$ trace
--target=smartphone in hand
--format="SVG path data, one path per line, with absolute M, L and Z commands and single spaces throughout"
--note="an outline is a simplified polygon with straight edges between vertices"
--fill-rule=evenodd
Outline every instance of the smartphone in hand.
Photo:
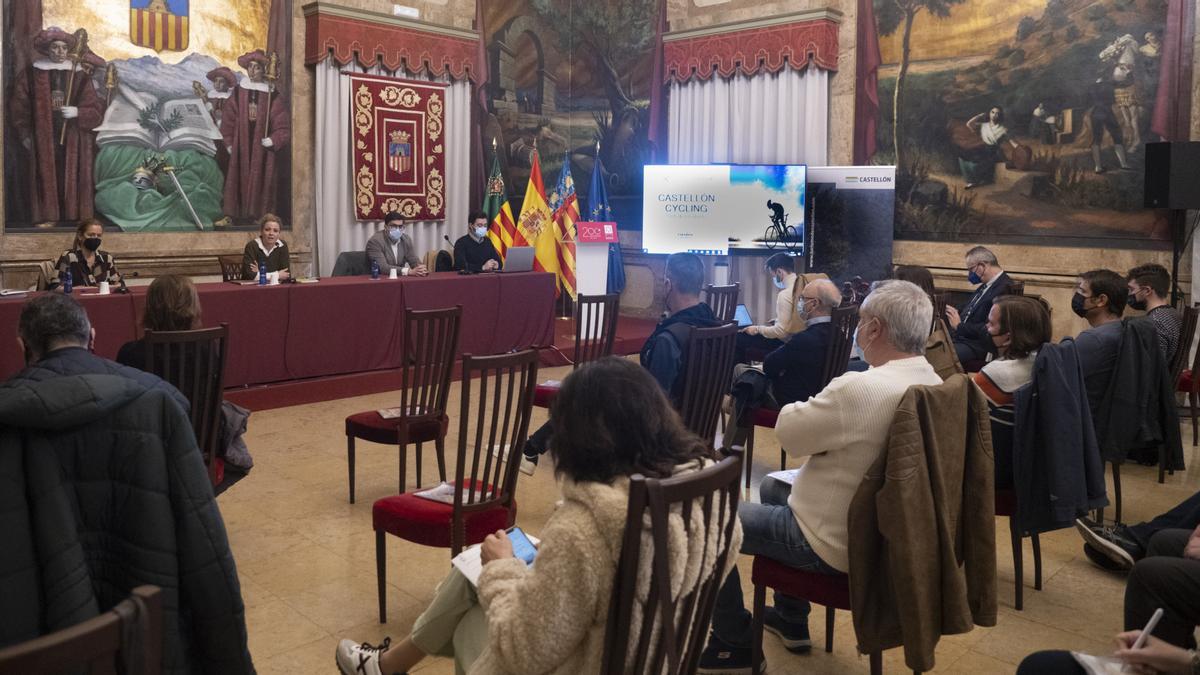
M 523 560 L 528 565 L 533 563 L 537 553 L 536 547 L 524 532 L 518 527 L 513 527 L 507 531 L 508 536 L 512 544 L 515 557 Z

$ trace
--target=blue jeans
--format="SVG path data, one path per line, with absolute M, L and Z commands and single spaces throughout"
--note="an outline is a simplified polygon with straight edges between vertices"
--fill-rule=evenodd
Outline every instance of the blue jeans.
M 826 574 L 837 574 L 841 573 L 820 559 L 808 543 L 787 501 L 792 486 L 769 477 L 760 486 L 760 503 L 744 502 L 738 507 L 743 533 L 741 553 L 765 556 L 801 570 Z M 725 644 L 736 647 L 747 647 L 751 646 L 752 616 L 745 608 L 739 572 L 735 566 L 719 591 L 714 612 L 712 626 L 714 635 Z M 783 620 L 789 623 L 806 625 L 810 609 L 809 601 L 776 592 L 775 597 L 775 608 Z

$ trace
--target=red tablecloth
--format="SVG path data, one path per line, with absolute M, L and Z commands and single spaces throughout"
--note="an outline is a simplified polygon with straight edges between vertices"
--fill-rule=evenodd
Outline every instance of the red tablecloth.
M 230 324 L 230 341 L 225 380 L 230 387 L 399 367 L 404 308 L 429 309 L 463 305 L 459 353 L 494 354 L 552 343 L 554 276 L 547 273 L 523 273 L 463 276 L 442 272 L 425 278 L 383 279 L 373 281 L 365 277 L 328 278 L 316 284 L 291 284 L 264 288 L 220 283 L 198 285 L 204 326 Z M 97 333 L 96 353 L 112 359 L 122 344 L 141 335 L 140 320 L 145 304 L 145 287 L 137 287 L 132 294 L 101 296 L 82 291 L 75 294 L 87 311 Z M 23 367 L 23 357 L 16 345 L 15 334 L 23 299 L 0 299 L 0 380 L 9 377 Z

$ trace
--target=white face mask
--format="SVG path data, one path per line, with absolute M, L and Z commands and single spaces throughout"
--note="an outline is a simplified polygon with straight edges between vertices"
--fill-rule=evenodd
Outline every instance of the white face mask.
M 393 242 L 399 242 L 404 232 L 404 228 L 388 227 L 387 230 L 387 235 L 389 239 Z
M 874 343 L 874 339 L 866 345 L 861 344 L 858 339 L 859 332 L 863 324 L 861 322 L 858 327 L 856 327 L 853 338 L 853 350 L 860 355 L 860 358 L 868 363 L 870 363 L 866 356 L 865 350 Z
M 475 227 L 474 231 L 476 238 L 480 239 L 484 238 L 487 234 L 488 228 L 486 227 Z
M 782 281 L 777 278 L 773 279 L 775 285 L 778 289 L 782 290 L 786 289 L 786 282 Z
M 802 298 L 796 308 L 797 314 L 802 320 L 807 321 L 810 317 L 810 311 L 808 308 L 808 299 Z

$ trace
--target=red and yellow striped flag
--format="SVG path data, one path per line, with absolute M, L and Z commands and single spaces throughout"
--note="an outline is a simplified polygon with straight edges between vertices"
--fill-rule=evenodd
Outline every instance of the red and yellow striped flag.
M 579 204 L 572 176 L 570 172 L 570 162 L 569 153 L 565 153 L 562 167 L 557 185 L 550 198 L 550 204 L 557 242 L 557 255 L 559 267 L 558 277 L 559 285 L 573 300 L 576 296 L 575 224 L 580 218 Z
M 514 238 L 516 234 L 515 221 L 508 201 L 498 156 L 494 156 L 492 171 L 488 181 L 486 194 L 482 210 L 488 215 L 489 223 L 488 236 L 499 256 L 501 263 L 505 261 L 508 248 L 514 245 Z
M 532 168 L 520 215 L 517 222 L 517 235 L 514 239 L 514 245 L 528 245 L 534 247 L 535 253 L 534 266 L 536 270 L 553 273 L 557 276 L 559 271 L 557 238 L 550 210 L 546 201 L 538 154 L 535 149 L 533 155 Z

